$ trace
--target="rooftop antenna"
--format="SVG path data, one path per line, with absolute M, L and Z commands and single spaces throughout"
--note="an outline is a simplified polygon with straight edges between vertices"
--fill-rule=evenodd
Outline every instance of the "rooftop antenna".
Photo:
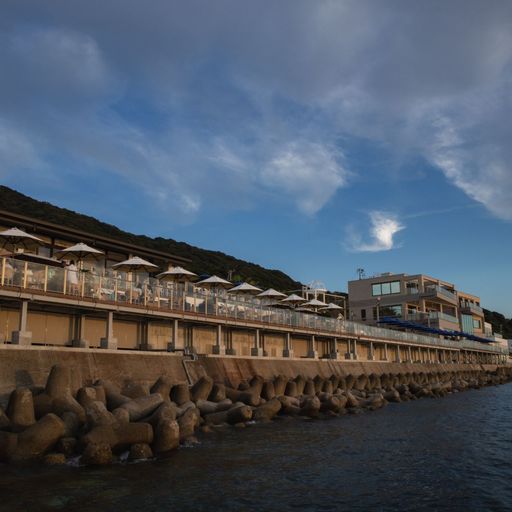
M 357 272 L 359 279 L 360 280 L 365 278 L 365 269 L 363 268 L 357 268 L 356 272 Z

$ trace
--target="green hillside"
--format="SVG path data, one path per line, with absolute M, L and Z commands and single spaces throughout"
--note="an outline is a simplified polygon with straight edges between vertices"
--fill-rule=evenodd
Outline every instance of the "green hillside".
M 267 269 L 259 265 L 236 258 L 218 251 L 212 251 L 199 248 L 186 243 L 160 237 L 154 238 L 128 233 L 112 225 L 100 221 L 90 216 L 85 215 L 66 209 L 55 206 L 47 202 L 39 201 L 4 186 L 0 186 L 0 208 L 11 212 L 29 216 L 49 222 L 86 231 L 92 234 L 107 236 L 117 240 L 166 252 L 191 259 L 188 269 L 199 274 L 216 274 L 222 277 L 227 277 L 228 271 L 233 270 L 232 281 L 247 280 L 263 288 L 271 287 L 285 291 L 299 288 L 302 284 L 279 270 Z

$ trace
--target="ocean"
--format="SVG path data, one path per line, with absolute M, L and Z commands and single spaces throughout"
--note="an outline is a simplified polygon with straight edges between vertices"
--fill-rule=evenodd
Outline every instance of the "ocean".
M 30 466 L 18 467 L 0 465 L 0 510 L 13 511 L 175 511 L 314 511 L 479 510 L 512 510 L 512 384 L 453 394 L 441 399 L 427 399 L 390 405 L 380 410 L 322 420 L 285 419 L 263 424 L 254 424 L 244 429 L 228 428 L 199 436 L 200 444 L 179 449 L 169 459 L 127 464 L 117 464 L 107 468 Z

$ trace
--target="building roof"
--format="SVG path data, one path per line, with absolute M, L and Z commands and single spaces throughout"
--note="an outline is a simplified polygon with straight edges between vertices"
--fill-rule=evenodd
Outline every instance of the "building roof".
M 28 216 L 26 216 L 4 210 L 0 210 L 0 220 L 3 224 L 21 227 L 37 234 L 55 237 L 73 242 L 83 242 L 91 244 L 101 249 L 127 253 L 148 258 L 167 261 L 180 264 L 186 264 L 190 262 L 190 259 L 142 246 L 133 244 L 110 237 L 95 234 L 77 229 L 55 224 Z

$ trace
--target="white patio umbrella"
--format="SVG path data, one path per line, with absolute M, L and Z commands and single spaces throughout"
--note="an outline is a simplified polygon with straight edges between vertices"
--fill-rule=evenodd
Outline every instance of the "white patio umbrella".
M 292 305 L 297 305 L 302 303 L 307 302 L 307 299 L 296 294 L 291 294 L 281 301 L 281 303 Z
M 343 307 L 340 306 L 334 303 L 330 303 L 325 307 L 319 308 L 323 311 L 332 311 L 343 310 Z
M 272 288 L 270 288 L 258 294 L 257 297 L 264 298 L 271 298 L 286 297 L 286 295 Z
M 183 267 L 178 266 L 170 269 L 157 275 L 157 279 L 165 281 L 187 281 L 197 276 L 196 274 L 183 268 Z
M 104 254 L 103 252 L 88 245 L 80 242 L 72 246 L 58 251 L 58 254 L 56 255 L 57 259 L 62 259 L 71 256 L 75 257 L 79 262 L 91 258 L 97 258 Z
M 127 272 L 152 272 L 158 270 L 159 268 L 158 266 L 150 262 L 139 257 L 133 257 L 121 262 L 116 264 L 111 267 L 115 270 Z
M 44 244 L 43 240 L 33 235 L 27 233 L 18 228 L 14 227 L 0 232 L 0 248 L 10 251 L 15 253 L 18 247 L 28 250 L 34 249 Z
M 226 280 L 215 275 L 213 275 L 196 283 L 196 285 L 206 288 L 227 288 L 232 286 L 232 283 Z
M 313 308 L 326 307 L 327 305 L 326 303 L 321 301 L 317 299 L 313 299 L 309 301 L 302 304 L 301 303 L 301 307 L 309 307 Z
M 262 291 L 261 289 L 246 282 L 244 282 L 228 290 L 228 293 L 253 294 L 257 294 Z

